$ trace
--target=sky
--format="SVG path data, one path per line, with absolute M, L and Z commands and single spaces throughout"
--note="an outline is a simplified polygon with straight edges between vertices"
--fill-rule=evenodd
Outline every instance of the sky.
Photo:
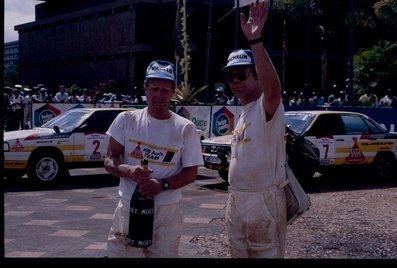
M 33 22 L 35 19 L 35 5 L 41 3 L 41 1 L 33 0 L 4 0 L 4 42 L 18 41 L 18 32 L 13 30 L 15 25 L 23 24 L 29 22 Z

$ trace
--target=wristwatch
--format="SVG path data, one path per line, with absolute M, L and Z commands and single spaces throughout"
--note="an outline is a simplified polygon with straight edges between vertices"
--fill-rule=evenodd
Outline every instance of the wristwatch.
M 170 185 L 168 179 L 164 178 L 162 179 L 161 180 L 162 190 L 165 191 L 169 189 Z

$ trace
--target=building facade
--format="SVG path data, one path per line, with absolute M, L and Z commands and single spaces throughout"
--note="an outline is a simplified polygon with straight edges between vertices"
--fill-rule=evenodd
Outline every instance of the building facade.
M 61 83 L 67 87 L 75 84 L 81 87 L 92 88 L 103 82 L 114 80 L 122 88 L 127 91 L 135 87 L 141 88 L 146 67 L 151 60 L 160 59 L 175 61 L 175 32 L 176 0 L 91 0 L 79 1 L 57 0 L 48 0 L 36 6 L 35 14 L 37 19 L 33 22 L 15 26 L 19 34 L 19 49 L 20 57 L 19 72 L 21 83 L 31 85 L 42 83 L 56 89 Z M 207 28 L 209 1 L 191 0 L 187 2 L 189 16 L 187 20 L 191 53 L 191 83 L 200 86 L 204 85 L 204 71 L 207 42 Z M 210 68 L 214 67 L 214 80 L 219 73 L 219 68 L 225 61 L 229 52 L 233 49 L 234 31 L 234 16 L 230 15 L 221 22 L 226 29 L 230 26 L 229 32 L 223 29 L 223 34 L 212 38 L 213 45 Z M 220 17 L 233 8 L 234 0 L 213 1 L 213 16 Z M 217 43 L 222 49 L 217 49 Z
M 19 62 L 19 46 L 18 41 L 14 41 L 12 42 L 8 42 L 4 44 L 4 68 L 7 68 L 13 66 L 17 66 Z

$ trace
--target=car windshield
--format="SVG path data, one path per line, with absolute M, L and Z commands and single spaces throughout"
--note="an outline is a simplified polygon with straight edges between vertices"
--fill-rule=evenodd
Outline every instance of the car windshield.
M 285 122 L 288 127 L 295 132 L 299 134 L 302 134 L 307 128 L 310 124 L 314 118 L 315 114 L 303 113 L 286 113 L 285 116 Z
M 71 131 L 80 125 L 83 121 L 87 119 L 92 112 L 93 111 L 82 109 L 84 110 L 77 110 L 73 109 L 61 114 L 50 120 L 41 126 L 43 128 L 49 128 L 53 129 L 55 125 L 56 126 L 59 127 L 61 133 L 63 132 L 67 132 Z

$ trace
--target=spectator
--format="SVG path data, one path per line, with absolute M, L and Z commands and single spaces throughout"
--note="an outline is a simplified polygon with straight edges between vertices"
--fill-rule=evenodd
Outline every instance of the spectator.
M 23 116 L 24 118 L 24 113 L 25 101 L 23 96 L 22 96 L 17 88 L 13 88 L 15 89 L 12 89 L 12 94 L 10 98 L 10 107 L 11 107 L 10 112 L 9 129 L 7 129 L 11 131 L 15 130 L 24 129 L 24 121 Z
M 391 107 L 393 95 L 392 97 L 392 93 L 390 87 L 387 91 L 385 96 L 381 98 L 379 102 L 379 106 L 384 107 Z
M 65 89 L 64 85 L 60 85 L 59 90 L 55 95 L 54 98 L 54 102 L 65 103 L 67 103 L 69 100 L 69 95 L 65 90 Z
M 103 99 L 105 92 L 105 85 L 106 84 L 102 83 L 98 86 L 100 87 L 96 90 L 93 100 L 93 102 L 97 103 L 101 101 Z
M 330 106 L 331 104 L 331 102 L 332 104 L 337 97 L 336 96 L 336 95 L 338 91 L 338 87 L 335 83 L 332 88 L 331 92 L 327 99 L 327 102 Z
M 79 102 L 86 103 L 90 103 L 92 101 L 87 88 L 83 88 L 82 93 L 83 93 L 82 95 L 78 97 Z
M 4 130 L 8 130 L 8 125 L 9 115 L 11 107 L 10 104 L 10 97 L 8 93 L 4 92 L 3 95 L 3 110 L 4 108 L 3 112 L 3 116 Z
M 27 88 L 25 88 L 26 93 L 24 99 L 25 97 L 24 114 L 24 129 L 29 129 L 31 128 L 32 116 L 32 108 L 33 96 L 33 92 L 31 89 Z
M 214 97 L 216 106 L 217 105 L 223 105 L 227 104 L 227 103 L 229 99 L 225 93 L 224 94 L 224 89 L 223 87 L 219 87 L 215 89 L 216 93 Z
M 76 90 L 75 90 L 71 92 L 68 98 L 68 102 L 71 103 L 78 103 L 79 101 Z
M 373 93 L 371 88 L 369 86 L 366 91 L 363 95 L 361 95 L 359 99 L 359 103 L 363 106 L 378 107 L 378 97 Z
M 33 99 L 34 102 L 47 102 L 48 100 L 47 90 L 45 88 L 41 88 L 34 98 Z
M 336 98 L 330 103 L 328 104 L 331 106 L 343 106 L 348 104 L 348 100 L 347 96 L 344 91 L 339 91 Z

